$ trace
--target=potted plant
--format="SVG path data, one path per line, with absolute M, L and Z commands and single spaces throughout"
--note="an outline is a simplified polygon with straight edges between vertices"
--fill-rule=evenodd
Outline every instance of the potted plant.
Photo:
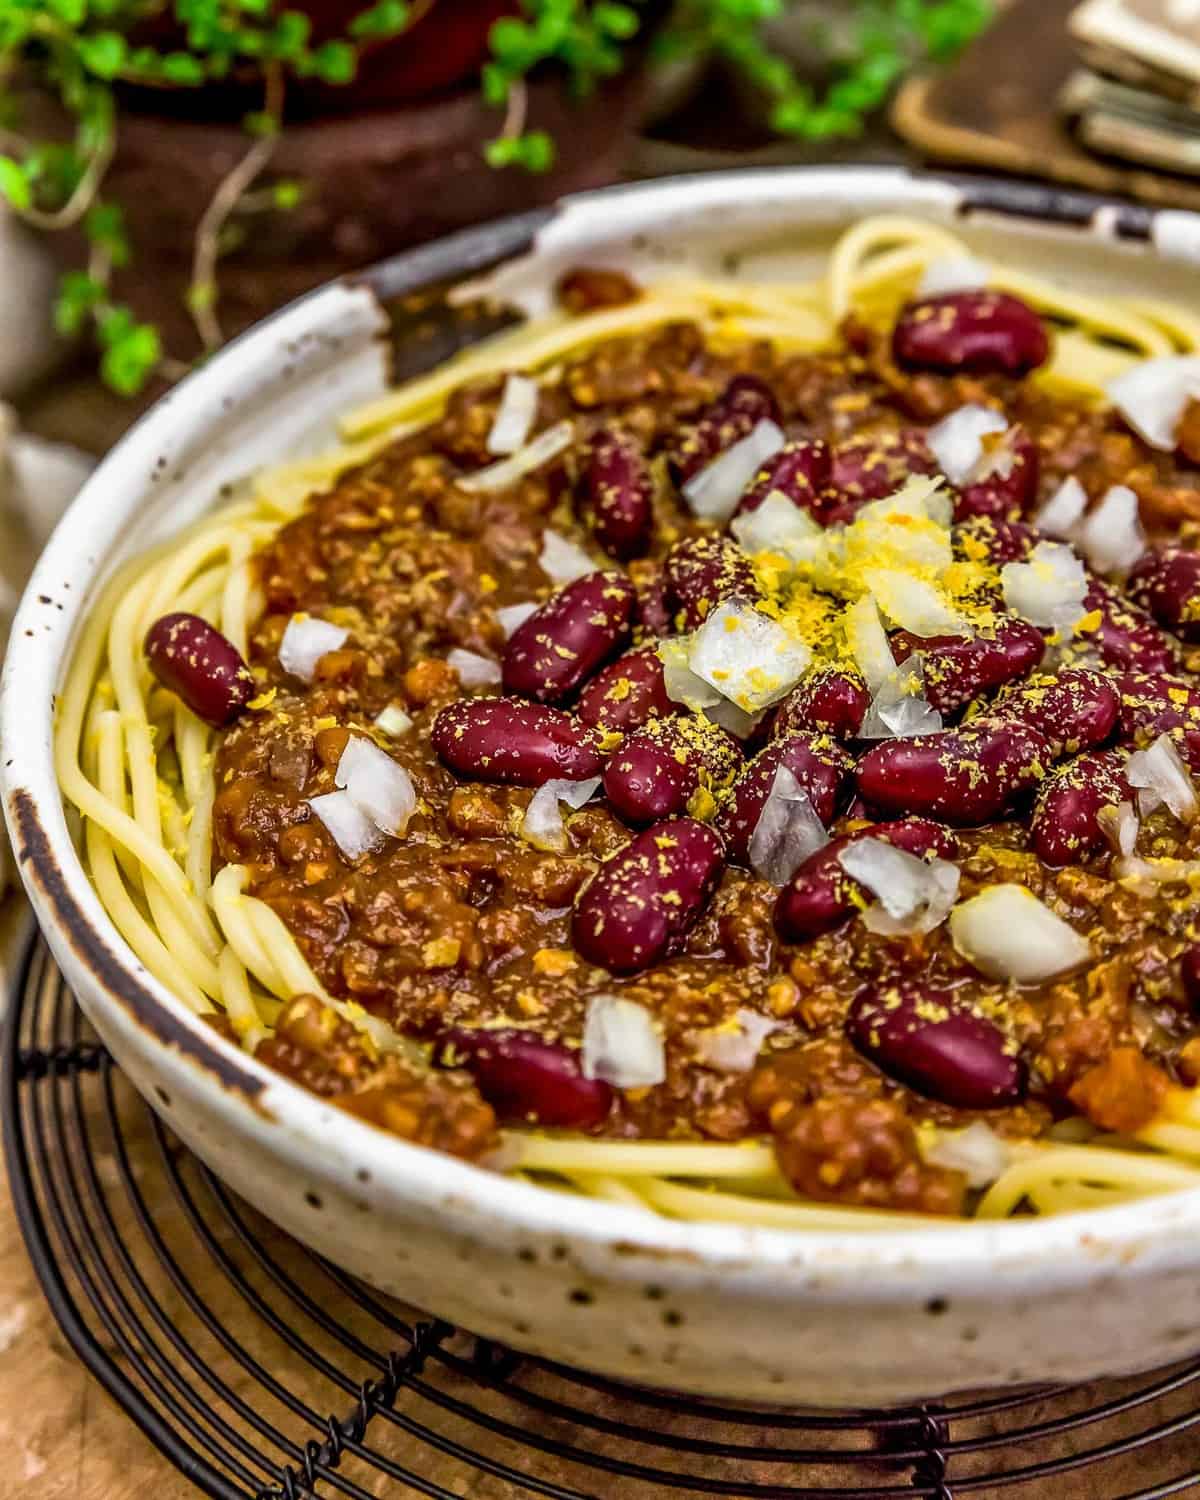
M 0 0 L 0 191 L 14 211 L 56 243 L 63 270 L 55 316 L 61 333 L 95 338 L 107 384 L 133 394 L 152 377 L 169 378 L 271 307 L 333 275 L 452 229 L 613 179 L 644 107 L 646 60 L 714 52 L 734 66 L 767 102 L 772 128 L 805 137 L 852 133 L 885 95 L 901 64 L 895 32 L 927 38 L 985 0 L 852 0 L 867 46 L 840 67 L 827 95 L 813 90 L 769 35 L 791 7 L 781 0 L 356 0 Z

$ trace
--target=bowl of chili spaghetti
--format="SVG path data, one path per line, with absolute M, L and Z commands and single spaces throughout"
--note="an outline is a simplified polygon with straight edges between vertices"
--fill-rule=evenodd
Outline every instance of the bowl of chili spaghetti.
M 866 170 L 718 175 L 584 196 L 541 222 L 492 227 L 314 295 L 264 324 L 171 394 L 107 459 L 50 545 L 22 607 L 4 679 L 5 802 L 27 882 L 55 955 L 120 1064 L 186 1142 L 282 1226 L 382 1289 L 512 1345 L 603 1372 L 728 1396 L 860 1404 L 995 1382 L 1088 1376 L 1184 1354 L 1200 1165 L 1191 906 L 1193 815 L 1189 524 L 1200 512 L 1196 422 L 1200 325 L 1187 297 L 1197 235 L 1188 217 Z M 452 330 L 461 352 L 439 361 L 436 338 L 401 341 L 409 379 L 386 383 L 380 300 L 401 297 L 411 324 Z M 435 278 L 455 289 L 413 312 L 411 295 Z

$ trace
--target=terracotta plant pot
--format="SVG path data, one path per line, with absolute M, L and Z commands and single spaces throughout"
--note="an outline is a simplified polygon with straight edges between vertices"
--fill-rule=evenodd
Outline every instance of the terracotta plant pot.
M 489 52 L 488 33 L 496 20 L 519 10 L 518 0 L 432 0 L 422 14 L 398 36 L 359 45 L 359 64 L 353 82 L 335 87 L 293 78 L 288 85 L 287 114 L 291 118 L 400 105 L 457 87 L 476 77 Z M 197 89 L 122 89 L 126 98 L 132 98 L 148 111 L 207 121 L 219 118 L 237 121 L 249 109 L 256 107 L 261 97 L 261 80 L 255 68 L 236 69 L 228 83 Z M 310 20 L 312 45 L 346 37 L 353 18 L 368 7 L 368 0 L 287 0 L 287 9 L 304 13 Z M 165 51 L 187 47 L 185 32 L 168 14 L 140 24 L 136 39 Z
M 488 55 L 488 32 L 498 18 L 518 11 L 517 0 L 436 0 L 429 10 L 400 36 L 364 48 L 354 82 L 342 89 L 321 88 L 319 96 L 322 109 L 342 109 L 393 105 L 430 95 L 473 79 Z M 313 41 L 319 42 L 345 34 L 349 19 L 366 4 L 349 7 L 341 0 L 290 0 L 291 7 L 303 10 L 313 21 Z
M 487 166 L 482 149 L 500 128 L 498 111 L 483 104 L 476 86 L 410 106 L 289 124 L 261 181 L 295 179 L 304 185 L 302 201 L 294 209 L 235 213 L 229 224 L 239 241 L 219 259 L 220 324 L 229 336 L 305 290 L 400 250 L 481 221 L 547 203 L 564 194 L 616 181 L 648 92 L 644 73 L 635 67 L 582 101 L 573 100 L 556 77 L 529 88 L 528 126 L 549 131 L 559 145 L 556 166 L 544 175 Z M 197 223 L 218 186 L 249 146 L 241 126 L 143 114 L 126 110 L 122 118 L 118 151 L 105 182 L 105 194 L 122 204 L 135 253 L 133 263 L 115 277 L 114 294 L 160 328 L 170 354 L 186 360 L 200 347 L 185 304 Z M 61 235 L 47 241 L 68 265 L 80 265 L 83 246 Z

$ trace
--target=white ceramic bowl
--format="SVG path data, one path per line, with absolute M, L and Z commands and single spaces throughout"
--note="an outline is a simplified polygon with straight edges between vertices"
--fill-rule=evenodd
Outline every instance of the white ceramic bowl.
M 266 462 L 329 442 L 334 414 L 382 389 L 386 365 L 379 300 L 517 258 L 498 278 L 505 287 L 546 288 L 565 265 L 629 254 L 651 261 L 737 249 L 747 262 L 786 259 L 816 270 L 838 230 L 872 211 L 914 211 L 950 221 L 982 251 L 1089 287 L 1145 291 L 1194 303 L 1200 275 L 1200 219 L 1000 183 L 959 183 L 883 169 L 706 175 L 591 194 L 550 212 L 473 231 L 315 293 L 247 334 L 169 395 L 117 446 L 82 492 L 45 552 L 19 613 L 4 671 L 0 725 L 6 812 L 25 883 L 55 957 L 115 1058 L 162 1117 L 225 1181 L 298 1238 L 377 1287 L 479 1333 L 550 1358 L 646 1383 L 742 1399 L 859 1406 L 1003 1383 L 1072 1379 L 1150 1366 L 1200 1349 L 1200 1192 L 1043 1221 L 937 1226 L 916 1232 L 808 1234 L 678 1222 L 513 1181 L 402 1143 L 352 1119 L 249 1059 L 193 1017 L 144 970 L 111 925 L 81 866 L 70 837 L 50 757 L 54 694 L 84 614 L 104 576 L 131 551 L 180 527 L 216 500 L 220 487 Z

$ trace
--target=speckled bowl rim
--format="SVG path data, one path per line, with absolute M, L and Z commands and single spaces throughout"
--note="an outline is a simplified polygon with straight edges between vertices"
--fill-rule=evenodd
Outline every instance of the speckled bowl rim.
M 529 248 L 557 211 L 549 209 L 491 224 L 394 258 L 377 268 L 308 295 L 241 336 L 152 408 L 102 461 L 45 550 L 17 614 L 0 694 L 0 732 L 5 808 L 20 871 L 42 926 L 58 951 L 88 973 L 114 1026 L 149 1034 L 171 1073 L 207 1096 L 228 1127 L 274 1143 L 282 1157 L 320 1161 L 328 1149 L 327 1106 L 224 1040 L 142 969 L 106 915 L 70 840 L 49 752 L 47 682 L 57 682 L 83 605 L 91 605 L 89 568 L 79 560 L 80 543 L 120 483 L 124 469 L 146 462 L 188 401 L 219 409 L 219 392 L 236 362 L 255 361 L 301 314 L 337 288 L 386 300 L 446 278 L 462 278 Z M 663 1267 L 777 1273 L 781 1280 L 819 1273 L 827 1293 L 865 1304 L 940 1280 L 948 1272 L 994 1297 L 1027 1285 L 1095 1279 L 1097 1261 L 1147 1270 L 1200 1262 L 1200 1189 L 1116 1207 L 1023 1222 L 931 1224 L 929 1230 L 799 1231 L 675 1220 L 522 1182 L 404 1143 L 348 1116 L 340 1116 L 336 1170 L 352 1159 L 371 1172 L 375 1192 L 394 1201 L 502 1224 L 507 1231 L 657 1257 Z M 837 186 L 838 194 L 871 209 L 875 198 L 909 198 L 913 209 L 930 205 L 959 214 L 1009 215 L 1104 237 L 1146 241 L 1171 258 L 1200 261 L 1200 216 L 1151 209 L 1011 182 L 917 174 L 894 168 L 776 169 L 667 179 L 581 195 L 584 212 L 648 217 L 661 226 L 672 204 L 711 189 L 717 199 L 736 188 L 739 202 L 773 196 L 799 213 Z M 47 635 L 38 601 L 66 579 L 80 584 L 60 613 L 61 627 Z

